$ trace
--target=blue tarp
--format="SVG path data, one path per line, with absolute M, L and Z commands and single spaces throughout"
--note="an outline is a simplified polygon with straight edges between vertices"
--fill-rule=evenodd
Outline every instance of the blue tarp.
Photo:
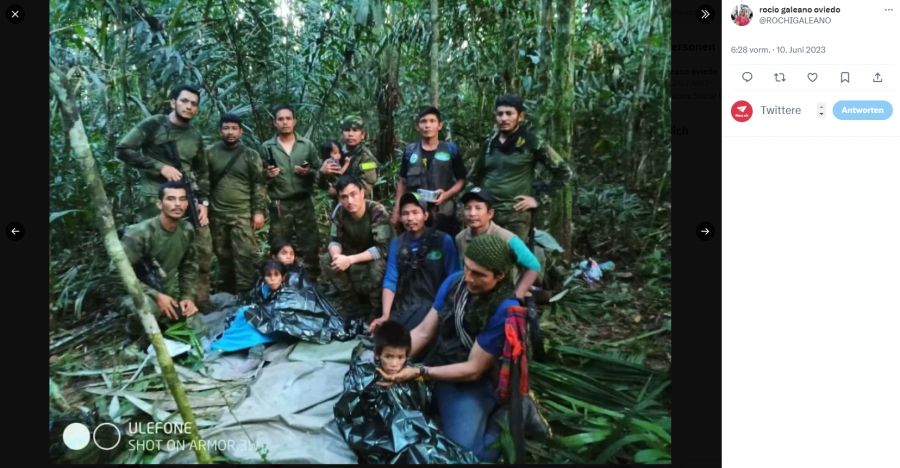
M 263 334 L 247 321 L 244 313 L 250 306 L 243 306 L 237 310 L 235 318 L 230 327 L 226 329 L 222 336 L 211 345 L 211 349 L 227 352 L 231 352 L 251 348 L 257 345 L 269 343 L 276 341 L 274 337 Z

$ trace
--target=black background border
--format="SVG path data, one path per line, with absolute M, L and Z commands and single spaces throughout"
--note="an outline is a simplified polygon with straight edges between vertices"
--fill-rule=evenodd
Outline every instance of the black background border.
M 673 463 L 684 466 L 721 466 L 722 451 L 721 338 L 721 108 L 721 3 L 713 6 L 714 17 L 707 23 L 699 22 L 697 12 L 702 3 L 672 2 L 672 206 L 672 234 L 673 374 Z M 43 356 L 43 285 L 50 284 L 45 259 L 49 259 L 47 219 L 49 211 L 49 127 L 47 123 L 49 98 L 47 52 L 48 2 L 0 2 L 4 16 L 8 6 L 17 3 L 26 7 L 25 21 L 16 25 L 0 19 L 0 40 L 4 45 L 5 71 L 0 77 L 4 92 L 3 130 L 4 137 L 2 226 L 16 220 L 25 226 L 25 236 L 17 242 L 2 237 L 3 281 L 6 303 L 7 326 L 24 331 L 21 338 L 33 344 L 23 347 L 8 343 L 20 364 L 15 366 L 16 374 L 42 373 L 42 364 L 26 356 Z M 715 238 L 707 242 L 700 241 L 695 231 L 699 222 L 711 222 L 716 228 Z M 16 398 L 35 398 L 34 409 L 43 406 L 42 391 L 19 388 Z M 39 387 L 44 377 L 15 375 L 15 380 Z M 25 419 L 36 424 L 34 435 L 43 426 L 43 419 L 32 415 Z M 689 45 L 706 45 L 707 51 L 693 51 Z M 691 70 L 709 70 L 712 74 L 691 75 Z

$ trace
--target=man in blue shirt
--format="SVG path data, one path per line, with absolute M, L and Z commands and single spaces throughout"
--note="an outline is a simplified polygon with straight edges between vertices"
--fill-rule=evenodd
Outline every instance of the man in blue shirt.
M 510 271 L 515 261 L 507 242 L 498 236 L 486 234 L 475 238 L 468 247 L 464 263 L 464 271 L 448 276 L 439 290 L 433 306 L 420 325 L 411 331 L 412 346 L 410 355 L 416 355 L 434 340 L 434 345 L 425 360 L 426 365 L 420 368 L 408 367 L 395 374 L 381 373 L 388 384 L 404 382 L 420 377 L 435 381 L 434 396 L 442 422 L 442 428 L 447 437 L 463 447 L 473 451 L 481 461 L 496 461 L 500 450 L 491 446 L 498 436 L 498 428 L 489 423 L 489 418 L 498 406 L 497 383 L 491 372 L 502 355 L 505 342 L 504 328 L 508 308 L 520 304 L 513 296 L 514 286 L 510 277 Z
M 371 333 L 388 319 L 402 324 L 408 331 L 416 327 L 422 320 L 433 304 L 438 288 L 447 276 L 459 270 L 460 265 L 454 241 L 449 235 L 434 228 L 425 227 L 430 215 L 426 203 L 412 193 L 406 193 L 400 198 L 399 205 L 400 218 L 406 231 L 393 240 L 389 248 L 388 257 L 382 292 L 382 316 L 374 320 L 369 327 Z

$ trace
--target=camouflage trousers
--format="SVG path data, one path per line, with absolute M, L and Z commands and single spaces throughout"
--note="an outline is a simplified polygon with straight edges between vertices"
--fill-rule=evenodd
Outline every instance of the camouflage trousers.
M 195 290 L 195 302 L 198 308 L 205 313 L 209 310 L 210 277 L 213 253 L 212 240 L 209 225 L 195 228 L 195 241 L 194 246 L 198 267 L 198 281 Z
M 194 246 L 197 264 L 198 264 L 198 280 L 195 289 L 195 303 L 201 311 L 206 312 L 209 306 L 210 280 L 210 275 L 212 263 L 213 250 L 212 241 L 209 225 L 205 226 L 196 226 Z M 146 196 L 144 207 L 140 212 L 144 219 L 159 215 L 160 211 L 156 204 L 158 197 L 152 197 Z
M 314 282 L 320 274 L 318 258 L 320 245 L 320 237 L 313 202 L 309 195 L 298 199 L 288 200 L 274 200 L 270 208 L 271 216 L 271 222 L 269 236 L 270 243 L 276 239 L 282 239 L 288 241 L 298 249 L 298 257 L 302 257 L 304 269 Z
M 528 236 L 532 221 L 532 215 L 531 211 L 518 212 L 509 207 L 501 207 L 496 207 L 493 222 L 499 226 L 508 230 L 520 237 L 524 242 L 528 243 Z
M 255 285 L 257 277 L 257 264 L 259 260 L 258 242 L 253 229 L 250 215 L 245 216 L 225 215 L 213 213 L 210 218 L 210 229 L 212 237 L 212 241 L 218 263 L 218 275 L 222 290 L 234 294 L 241 294 L 251 289 Z
M 338 293 L 338 304 L 344 318 L 369 320 L 380 315 L 382 285 L 386 267 L 386 262 L 384 258 L 364 263 L 359 263 L 352 265 L 346 270 L 342 272 L 335 271 L 331 267 L 332 258 L 328 252 L 319 257 L 324 278 L 333 284 Z

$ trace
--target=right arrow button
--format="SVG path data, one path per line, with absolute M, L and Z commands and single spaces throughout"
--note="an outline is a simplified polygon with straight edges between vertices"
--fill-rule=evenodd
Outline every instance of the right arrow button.
M 709 5 L 701 5 L 696 11 L 696 17 L 699 22 L 705 24 L 711 23 L 714 17 L 714 9 Z
M 714 237 L 715 233 L 715 228 L 713 224 L 709 222 L 702 222 L 698 224 L 695 232 L 698 237 L 701 241 L 709 241 Z

